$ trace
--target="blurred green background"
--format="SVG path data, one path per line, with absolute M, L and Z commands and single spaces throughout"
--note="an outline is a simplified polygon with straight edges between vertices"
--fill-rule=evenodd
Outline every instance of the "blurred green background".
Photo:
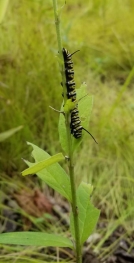
M 102 245 L 106 238 L 121 224 L 129 236 L 134 229 L 133 217 L 134 213 L 134 173 L 133 169 L 134 145 L 134 75 L 134 0 L 95 0 L 75 1 L 68 0 L 61 12 L 61 29 L 63 44 L 71 53 L 80 48 L 80 52 L 73 56 L 76 85 L 78 89 L 83 81 L 87 82 L 88 91 L 94 98 L 94 104 L 89 129 L 98 142 L 97 146 L 87 133 L 80 150 L 76 154 L 76 181 L 78 182 L 83 178 L 94 185 L 93 202 L 100 209 L 102 214 L 100 220 L 107 222 L 107 228 L 100 230 L 103 237 L 98 247 Z M 53 154 L 60 150 L 60 145 L 58 141 L 58 114 L 49 108 L 49 105 L 59 110 L 62 102 L 62 88 L 57 56 L 57 45 L 52 2 L 44 0 L 11 0 L 5 16 L 0 26 L 0 133 L 19 126 L 24 125 L 21 130 L 0 144 L 0 165 L 1 195 L 8 195 L 10 186 L 15 184 L 16 189 L 23 189 L 30 179 L 21 179 L 20 172 L 26 167 L 20 158 L 30 159 L 30 150 L 26 144 L 27 140 Z M 59 7 L 63 6 L 64 1 L 58 0 Z

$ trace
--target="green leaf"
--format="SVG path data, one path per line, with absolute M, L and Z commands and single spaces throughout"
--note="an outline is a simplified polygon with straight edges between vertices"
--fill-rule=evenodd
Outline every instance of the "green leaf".
M 87 94 L 86 85 L 87 84 L 83 83 L 80 88 L 80 89 L 77 90 L 77 100 L 79 101 L 78 104 L 79 115 L 80 117 L 82 127 L 86 128 L 88 131 L 89 122 L 91 114 L 91 112 L 93 104 L 93 96 L 90 96 Z M 72 142 L 73 146 L 73 150 L 76 150 L 77 148 L 81 143 L 83 139 L 86 134 L 86 131 L 82 130 L 82 135 L 81 139 L 75 139 L 73 136 L 73 140 Z M 90 136 L 89 134 L 88 136 Z
M 77 89 L 77 93 L 78 107 L 79 111 L 80 115 L 79 114 L 81 121 L 81 125 L 85 128 L 87 129 L 89 125 L 89 122 L 92 109 L 93 105 L 93 96 L 90 96 L 87 92 L 87 86 L 84 82 L 78 90 Z
M 23 128 L 23 126 L 20 126 L 9 130 L 2 133 L 0 133 L 0 142 L 1 142 L 12 136 L 14 134 Z
M 71 202 L 71 192 L 70 181 L 69 177 L 63 169 L 58 163 L 55 163 L 43 170 L 38 172 L 37 175 L 39 178 L 43 180 L 47 184 L 62 195 L 63 196 Z M 50 156 L 49 154 L 41 149 L 35 145 L 30 143 L 27 143 L 33 147 L 32 155 L 36 162 L 44 161 L 44 160 L 49 158 Z M 27 166 L 32 167 L 34 164 L 27 161 L 24 161 L 29 165 Z
M 73 101 L 72 103 L 72 99 L 68 99 L 65 104 L 64 107 L 64 111 L 65 113 L 69 113 L 72 109 L 74 109 L 75 106 L 77 102 Z
M 78 205 L 79 221 L 80 239 L 81 246 L 84 242 L 85 242 L 94 229 L 97 223 L 99 216 L 100 213 L 98 209 L 97 209 L 91 204 L 90 200 L 90 196 L 93 189 L 93 187 L 89 184 L 82 182 L 78 188 L 77 191 L 77 199 Z M 74 224 L 72 212 L 71 211 L 70 220 L 70 225 L 72 236 L 75 237 L 74 230 Z
M 79 115 L 81 120 L 81 124 L 84 128 L 88 129 L 89 123 L 89 121 L 93 104 L 93 97 L 88 95 L 87 92 L 87 87 L 85 83 L 83 83 L 80 88 L 76 90 L 77 92 L 77 96 Z M 59 132 L 59 137 L 62 148 L 65 152 L 66 154 L 68 151 L 67 139 L 65 123 L 65 118 L 62 113 L 61 115 L 60 113 L 59 122 L 59 128 L 58 126 Z M 75 139 L 72 135 L 72 139 L 73 149 L 74 150 L 79 146 L 82 141 L 83 137 L 86 133 L 83 129 L 82 134 L 82 138 L 80 139 Z M 62 112 L 64 109 L 62 104 L 61 109 Z
M 45 246 L 62 247 L 68 247 L 73 248 L 73 245 L 70 239 L 67 238 L 59 235 L 53 234 L 44 233 L 36 232 L 15 232 L 13 233 L 6 233 L 0 234 L 0 243 L 3 244 L 13 244 L 18 245 L 37 246 Z
M 22 172 L 23 177 L 24 176 L 30 174 L 36 173 L 53 164 L 54 163 L 58 162 L 62 160 L 65 160 L 65 158 L 62 153 L 59 153 L 51 157 L 47 158 L 47 159 L 34 164 L 32 167 L 28 168 Z
M 9 1 L 10 0 L 0 0 L 0 23 L 3 21 L 7 8 Z

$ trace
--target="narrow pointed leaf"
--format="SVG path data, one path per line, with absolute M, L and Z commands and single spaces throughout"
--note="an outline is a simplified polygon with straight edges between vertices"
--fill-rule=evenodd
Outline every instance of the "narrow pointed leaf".
M 0 23 L 3 21 L 7 8 L 9 1 L 10 0 L 0 0 Z
M 2 133 L 0 133 L 0 142 L 1 142 L 12 136 L 14 134 L 23 128 L 23 126 L 18 126 L 20 127 L 13 128 L 9 130 Z
M 18 245 L 37 246 L 43 246 L 64 247 L 68 247 L 73 248 L 73 245 L 70 239 L 67 238 L 59 235 L 53 234 L 44 233 L 36 232 L 16 232 L 12 233 L 6 233 L 0 234 L 0 244 L 13 244 Z
M 24 176 L 30 174 L 36 173 L 53 164 L 62 160 L 65 160 L 65 158 L 62 153 L 59 153 L 51 157 L 47 158 L 47 159 L 34 164 L 32 167 L 28 168 L 22 172 L 23 177 Z
M 92 186 L 83 182 L 82 182 L 79 187 L 77 191 L 77 198 L 78 206 L 79 220 L 80 238 L 81 245 L 85 242 L 90 235 L 94 229 L 97 223 L 99 216 L 100 213 L 98 209 L 93 206 L 90 201 L 90 197 L 92 190 Z M 75 237 L 74 230 L 74 223 L 72 214 L 71 212 L 70 220 L 70 224 L 72 236 Z
M 47 184 L 62 195 L 63 196 L 70 201 L 71 201 L 71 192 L 70 181 L 69 177 L 61 166 L 57 163 L 55 163 L 42 170 L 38 172 L 37 171 L 37 176 L 41 179 Z M 41 149 L 35 145 L 30 143 L 27 143 L 33 147 L 32 155 L 33 157 L 37 163 L 46 159 L 50 157 L 50 155 L 46 152 Z M 29 167 L 32 167 L 34 164 L 27 161 L 25 161 Z

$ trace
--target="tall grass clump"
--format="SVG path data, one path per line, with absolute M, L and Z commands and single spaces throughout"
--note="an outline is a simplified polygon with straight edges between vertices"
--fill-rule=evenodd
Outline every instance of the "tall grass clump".
M 24 145 L 24 141 L 28 140 L 32 141 L 37 140 L 42 147 L 47 148 L 53 136 L 58 139 L 58 134 L 56 130 L 56 120 L 58 120 L 58 116 L 54 116 L 52 111 L 48 110 L 48 106 L 52 104 L 55 108 L 59 106 L 59 93 L 57 93 L 57 88 L 60 90 L 59 84 L 60 80 L 59 75 L 55 78 L 53 78 L 53 73 L 57 67 L 56 58 L 56 51 L 53 47 L 54 40 L 51 20 L 45 20 L 44 16 L 52 17 L 52 10 L 49 11 L 49 4 L 34 1 L 22 1 L 18 3 L 18 1 L 13 1 L 8 8 L 6 16 L 0 28 L 1 42 L 0 60 L 1 94 L 1 118 L 0 123 L 2 132 L 17 126 L 23 125 L 23 129 L 16 136 L 11 138 L 5 143 L 1 145 L 1 147 L 3 154 L 3 162 L 7 157 L 7 151 L 10 159 L 16 165 L 20 165 L 20 152 L 27 151 Z M 48 139 L 44 141 L 44 136 Z
M 61 107 L 59 123 L 59 138 L 63 152 L 64 153 L 59 153 L 52 156 L 33 144 L 27 143 L 33 147 L 32 157 L 33 156 L 36 162 L 33 164 L 27 161 L 26 162 L 29 168 L 22 172 L 22 175 L 32 174 L 36 173 L 42 180 L 68 200 L 71 207 L 70 218 L 70 239 L 64 235 L 64 232 L 59 235 L 54 233 L 40 232 L 21 232 L 1 234 L 0 241 L 2 244 L 33 245 L 37 246 L 68 247 L 74 251 L 75 255 L 75 261 L 78 263 L 82 263 L 82 248 L 84 243 L 92 232 L 97 222 L 99 215 L 99 210 L 92 205 L 90 198 L 93 189 L 93 185 L 81 181 L 78 187 L 76 184 L 74 170 L 74 152 L 82 142 L 83 137 L 82 130 L 88 125 L 89 119 L 87 112 L 90 112 L 92 107 L 92 97 L 86 95 L 86 87 L 84 83 L 77 93 L 79 96 L 76 101 L 76 96 L 73 67 L 72 54 L 62 47 L 62 43 L 60 27 L 60 14 L 57 3 L 57 0 L 53 0 L 53 6 L 56 30 L 59 55 L 58 54 L 60 72 L 62 76 L 63 95 L 64 99 Z M 57 163 L 61 161 L 67 161 L 68 173 Z M 78 103 L 81 99 L 80 114 L 82 114 L 83 122 L 80 123 L 78 107 Z M 84 124 L 84 127 L 80 126 Z M 94 137 L 90 134 L 92 138 Z
M 63 46 L 67 47 L 71 52 L 81 49 L 74 58 L 76 87 L 80 86 L 81 82 L 86 81 L 89 93 L 95 95 L 94 109 L 90 123 L 90 132 L 95 135 L 99 143 L 97 147 L 86 134 L 86 140 L 74 154 L 76 181 L 77 186 L 83 177 L 85 182 L 95 185 L 92 200 L 101 210 L 100 225 L 99 231 L 101 239 L 94 247 L 102 259 L 106 259 L 120 240 L 132 236 L 133 224 L 133 198 L 134 194 L 133 167 L 133 157 L 134 147 L 133 138 L 134 106 L 133 100 L 134 94 L 133 90 L 134 82 L 132 77 L 125 87 L 124 85 L 133 70 L 134 53 L 133 48 L 133 25 L 134 19 L 133 12 L 134 6 L 133 1 L 96 1 L 73 2 L 68 0 L 61 12 L 62 23 L 61 30 L 63 38 Z M 0 120 L 1 132 L 23 124 L 23 129 L 11 138 L 1 144 L 1 164 L 2 192 L 8 193 L 8 189 L 14 185 L 14 180 L 11 176 L 16 174 L 25 167 L 20 157 L 28 158 L 29 150 L 24 141 L 31 141 L 46 150 L 48 149 L 51 154 L 55 152 L 55 148 L 59 149 L 57 125 L 59 115 L 48 107 L 50 105 L 56 109 L 60 108 L 61 94 L 62 90 L 59 69 L 57 61 L 57 50 L 53 19 L 52 4 L 42 0 L 36 1 L 20 1 L 14 0 L 9 6 L 4 20 L 0 29 L 1 40 L 0 63 L 0 88 L 1 116 Z M 123 230 L 117 240 L 110 246 L 105 248 L 104 246 L 108 239 L 120 226 Z M 15 189 L 22 189 L 26 187 L 26 181 L 17 178 Z M 35 183 L 27 179 L 27 183 L 33 188 Z M 5 245 L 1 261 L 5 251 L 9 251 L 9 247 Z M 31 256 L 35 253 L 31 247 L 28 252 Z M 27 255 L 27 250 L 24 250 L 24 255 Z M 18 254 L 14 247 L 13 252 Z M 59 5 L 63 6 L 63 1 Z M 58 228 L 57 232 L 62 230 Z M 11 259 L 14 256 L 10 254 Z M 39 255 L 38 259 L 42 260 Z

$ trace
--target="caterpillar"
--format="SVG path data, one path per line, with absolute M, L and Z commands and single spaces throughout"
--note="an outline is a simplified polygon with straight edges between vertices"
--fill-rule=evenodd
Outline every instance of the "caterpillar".
M 82 136 L 82 130 L 84 130 L 92 137 L 94 141 L 98 144 L 93 135 L 82 126 L 81 125 L 81 121 L 79 116 L 78 105 L 78 103 L 75 108 L 71 111 L 71 119 L 70 124 L 71 134 L 77 139 L 81 138 Z
M 67 96 L 68 99 L 72 99 L 72 101 L 76 101 L 76 94 L 74 77 L 74 73 L 72 57 L 75 53 L 79 51 L 80 50 L 78 50 L 71 54 L 67 49 L 63 48 L 62 51 L 63 55 L 65 72 L 66 80 Z M 70 127 L 71 133 L 74 137 L 74 138 L 78 139 L 82 137 L 82 130 L 84 130 L 88 133 L 90 134 L 90 135 L 94 140 L 97 143 L 95 139 L 92 134 L 88 131 L 82 126 L 81 125 L 81 121 L 79 115 L 78 107 L 78 103 L 77 103 L 74 108 L 70 113 Z
M 75 82 L 74 79 L 74 71 L 73 66 L 72 55 L 79 51 L 80 50 L 78 50 L 71 54 L 69 52 L 67 49 L 63 48 L 62 53 L 63 53 L 64 63 L 65 72 L 66 80 L 67 96 L 68 99 L 72 99 L 72 101 L 75 101 L 76 99 Z

